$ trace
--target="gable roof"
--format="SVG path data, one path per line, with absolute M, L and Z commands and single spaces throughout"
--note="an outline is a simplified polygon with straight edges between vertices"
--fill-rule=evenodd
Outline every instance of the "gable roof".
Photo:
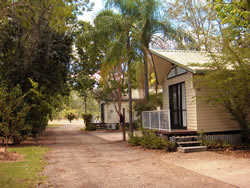
M 168 50 L 150 49 L 150 51 L 153 63 L 156 76 L 157 83 L 161 85 L 164 81 L 168 73 L 173 66 L 177 66 L 187 70 L 188 71 L 194 74 L 195 74 L 200 71 L 204 70 L 204 68 L 196 66 L 190 65 L 193 63 L 203 64 L 211 62 L 211 58 L 207 52 L 203 51 L 195 51 L 175 50 Z
M 177 50 L 162 50 L 150 49 L 151 54 L 153 54 L 161 58 L 174 65 L 179 66 L 193 73 L 196 73 L 196 71 L 201 69 L 201 67 L 192 66 L 189 64 L 193 63 L 197 63 L 202 64 L 207 63 L 211 60 L 207 52 L 203 51 L 199 51 Z

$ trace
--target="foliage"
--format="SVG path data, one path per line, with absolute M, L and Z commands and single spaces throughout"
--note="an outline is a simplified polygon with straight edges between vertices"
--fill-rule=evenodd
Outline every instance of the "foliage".
M 52 118 L 55 119 L 64 119 L 66 114 L 71 112 L 75 114 L 76 115 L 76 119 L 82 118 L 82 112 L 83 112 L 85 107 L 84 102 L 84 98 L 79 95 L 78 91 L 72 90 L 69 96 L 60 96 L 56 106 L 57 107 L 53 108 L 52 114 Z M 92 93 L 88 94 L 87 103 L 88 103 L 87 110 L 90 113 L 98 117 L 99 113 L 99 106 L 97 101 L 94 97 Z
M 161 92 L 156 94 L 154 93 L 150 93 L 149 99 L 151 103 L 155 104 L 157 106 L 162 107 L 163 105 L 163 93 Z
M 129 138 L 128 143 L 133 146 L 140 146 L 141 144 L 141 137 L 137 135 L 131 136 L 129 134 Z
M 85 113 L 87 114 L 82 114 L 82 116 L 84 120 L 86 126 L 91 123 L 92 115 L 92 114 Z
M 66 114 L 66 118 L 69 120 L 70 124 L 72 120 L 75 119 L 76 119 L 77 115 L 71 112 L 70 112 Z
M 140 100 L 142 101 L 135 102 L 133 107 L 136 113 L 136 115 L 140 118 L 138 119 L 142 119 L 142 112 L 145 111 L 149 111 L 156 110 L 157 105 L 156 105 L 154 101 L 150 101 L 148 102 L 144 100 Z
M 88 131 L 95 131 L 96 129 L 96 125 L 95 125 L 91 123 L 90 123 L 86 125 L 85 130 Z
M 210 63 L 203 65 L 199 65 L 205 70 L 203 75 L 198 75 L 195 79 L 197 87 L 199 87 L 203 90 L 210 91 L 203 95 L 197 94 L 199 98 L 213 105 L 222 107 L 225 111 L 229 112 L 234 120 L 237 121 L 242 131 L 242 136 L 243 140 L 247 138 L 246 132 L 249 127 L 249 122 L 250 90 L 250 84 L 249 60 L 250 56 L 249 51 L 249 28 L 243 23 L 236 20 L 245 18 L 245 16 L 241 17 L 236 6 L 240 9 L 248 9 L 248 6 L 243 3 L 245 1 L 235 1 L 231 3 L 223 5 L 223 1 L 216 1 L 211 5 L 215 5 L 218 15 L 217 19 L 224 24 L 220 24 L 220 32 L 215 41 L 214 42 L 214 47 L 219 53 L 209 53 L 212 60 Z M 232 17 L 226 18 L 222 15 L 228 15 L 227 11 L 228 6 L 235 10 L 237 18 Z
M 215 35 L 218 30 L 216 19 L 216 14 L 213 4 L 208 8 L 208 2 L 201 0 L 176 0 L 172 1 L 168 1 L 167 5 L 167 14 L 171 19 L 177 23 L 178 27 L 183 29 L 187 33 L 179 33 L 179 43 L 177 46 L 178 49 L 188 49 L 203 50 L 201 49 L 209 50 L 211 49 L 212 41 L 209 39 Z
M 151 61 L 150 53 L 149 50 L 150 44 L 159 48 L 160 44 L 159 43 L 162 39 L 162 38 L 166 37 L 170 39 L 176 38 L 176 30 L 172 26 L 166 17 L 163 13 L 162 9 L 163 7 L 160 1 L 156 0 L 142 0 L 140 1 L 135 1 L 137 4 L 136 9 L 137 7 L 138 14 L 136 18 L 136 30 L 133 30 L 135 39 L 138 40 L 140 50 L 142 55 L 143 63 L 140 69 L 144 69 L 144 74 L 143 78 L 141 78 L 144 82 L 144 94 L 145 100 L 149 101 L 149 74 L 149 68 Z M 126 2 L 129 3 L 129 1 Z
M 8 141 L 14 137 L 19 138 L 23 136 L 22 133 L 25 132 L 30 132 L 32 128 L 28 123 L 27 125 L 27 116 L 30 110 L 31 110 L 31 106 L 26 103 L 24 99 L 25 95 L 24 96 L 22 92 L 19 85 L 15 86 L 10 92 L 7 92 L 5 88 L 0 88 L 0 135 L 4 136 L 6 140 L 5 151 L 5 156 L 7 153 Z
M 166 149 L 168 145 L 168 143 L 165 139 L 158 137 L 151 131 L 144 131 L 143 135 L 140 142 L 142 146 L 148 149 Z
M 1 163 L 0 168 L 0 187 L 4 188 L 11 187 L 16 187 L 17 185 L 24 188 L 35 187 L 37 187 L 36 186 L 38 182 L 42 182 L 47 178 L 39 174 L 43 169 L 47 163 L 44 159 L 45 154 L 49 151 L 49 148 L 38 146 L 40 147 L 27 147 L 9 148 L 10 152 L 16 152 L 21 154 L 24 155 L 24 161 L 19 162 L 5 163 Z
M 235 29 L 239 28 L 244 30 L 246 29 L 250 29 L 249 22 L 250 13 L 249 10 L 250 9 L 248 0 L 241 0 L 231 1 L 230 3 L 226 3 L 228 2 L 224 0 L 214 0 L 212 1 L 208 1 L 210 2 L 210 6 L 215 6 L 215 10 L 217 11 L 217 15 L 220 19 L 223 25 L 224 24 L 229 24 L 235 26 Z
M 155 135 L 155 133 L 151 131 L 145 130 L 143 130 L 143 134 L 141 137 L 136 135 L 134 136 L 129 135 L 129 139 L 128 143 L 129 143 L 133 146 L 141 146 L 147 149 L 164 149 L 169 152 L 176 151 L 176 145 L 166 140 Z
M 47 125 L 48 125 L 49 116 L 51 115 L 52 111 L 52 107 L 48 100 L 47 96 L 43 93 L 45 93 L 43 88 L 39 88 L 38 84 L 30 79 L 30 82 L 32 87 L 25 97 L 25 101 L 30 105 L 31 105 L 31 108 L 28 114 L 27 113 L 26 123 L 32 126 L 31 132 L 33 136 L 33 137 L 37 135 L 35 134 L 40 134 L 45 130 Z M 24 133 L 21 134 L 25 135 Z
M 232 147 L 232 145 L 227 143 L 227 142 L 221 139 L 217 140 L 210 141 L 204 140 L 202 143 L 203 146 L 206 146 L 211 149 L 219 148 Z
M 10 92 L 16 85 L 20 85 L 21 93 L 27 93 L 24 99 L 27 104 L 31 106 L 25 123 L 32 126 L 32 134 L 34 135 L 44 130 L 48 122 L 48 119 L 52 112 L 52 107 L 56 107 L 58 104 L 57 100 L 59 95 L 67 95 L 69 90 L 68 84 L 71 55 L 72 36 L 67 24 L 71 23 L 74 17 L 72 13 L 75 9 L 73 4 L 67 3 L 63 1 L 34 1 L 21 0 L 17 1 L 5 1 L 1 10 L 0 19 L 0 85 L 8 86 L 7 92 Z M 33 80 L 37 85 L 35 89 L 34 84 L 29 80 Z M 26 132 L 21 132 L 20 135 L 26 135 Z
M 78 91 L 80 95 L 84 98 L 84 102 L 85 108 L 84 106 L 85 113 L 90 112 L 87 106 L 91 107 L 90 103 L 88 106 L 88 99 L 92 91 L 97 84 L 96 77 L 97 73 L 100 71 L 100 67 L 103 62 L 104 57 L 105 43 L 106 39 L 102 40 L 103 38 L 98 31 L 98 29 L 87 22 L 79 21 L 76 26 L 78 28 L 75 32 L 75 43 L 77 51 L 77 55 L 74 59 L 75 63 L 72 65 L 73 69 L 74 78 L 72 84 L 73 88 Z

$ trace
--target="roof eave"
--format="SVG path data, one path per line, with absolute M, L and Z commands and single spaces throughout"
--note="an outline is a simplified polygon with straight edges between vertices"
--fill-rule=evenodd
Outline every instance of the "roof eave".
M 149 49 L 150 53 L 151 53 L 158 56 L 167 61 L 173 64 L 181 67 L 194 74 L 196 73 L 196 71 L 188 67 L 173 60 L 166 57 L 151 49 Z

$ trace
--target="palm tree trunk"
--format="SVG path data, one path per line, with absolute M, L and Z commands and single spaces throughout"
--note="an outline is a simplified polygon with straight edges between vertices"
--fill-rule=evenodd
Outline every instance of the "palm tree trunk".
M 128 87 L 129 103 L 129 130 L 132 137 L 133 133 L 133 129 L 132 120 L 133 122 L 132 117 L 132 97 L 131 82 L 131 70 L 130 68 L 131 64 L 131 60 L 129 60 L 128 63 Z
M 126 32 L 127 38 L 126 46 L 128 61 L 128 87 L 129 103 L 129 131 L 131 135 L 132 137 L 133 135 L 133 129 L 132 120 L 133 122 L 132 115 L 132 98 L 131 81 L 131 65 L 130 48 L 130 37 L 129 30 L 130 32 L 129 26 L 126 31 L 128 32 Z
M 146 101 L 149 101 L 149 88 L 148 73 L 148 64 L 147 53 L 146 49 L 143 50 L 144 56 L 144 96 Z

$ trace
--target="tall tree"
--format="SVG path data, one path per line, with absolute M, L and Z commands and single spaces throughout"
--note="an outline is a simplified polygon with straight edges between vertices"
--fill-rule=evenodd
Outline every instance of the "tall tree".
M 209 7 L 208 2 L 201 0 L 176 0 L 172 1 L 167 1 L 166 6 L 166 11 L 168 16 L 171 20 L 175 22 L 176 26 L 180 28 L 185 31 L 185 33 L 181 32 L 179 33 L 180 37 L 178 48 L 189 49 L 189 48 L 199 50 L 210 50 L 212 44 L 211 39 L 215 34 L 217 32 L 216 13 L 213 5 Z M 187 46 L 187 38 L 191 42 L 191 46 Z M 186 35 L 186 39 L 182 38 Z M 196 42 L 191 39 L 194 38 Z M 189 37 L 192 36 L 192 38 Z
M 149 99 L 149 80 L 148 75 L 149 77 L 148 68 L 149 60 L 151 59 L 149 54 L 150 43 L 157 43 L 159 38 L 159 35 L 164 35 L 162 36 L 169 38 L 167 39 L 174 38 L 176 34 L 176 32 L 174 28 L 173 28 L 164 15 L 162 15 L 162 8 L 163 8 L 159 0 L 141 0 L 137 2 L 139 3 L 137 8 L 139 13 L 139 17 L 137 17 L 136 29 L 135 31 L 141 46 L 141 50 L 143 54 L 144 68 L 144 95 L 146 100 L 148 101 Z
M 19 85 L 23 93 L 27 92 L 32 88 L 31 79 L 38 83 L 38 86 L 46 97 L 46 102 L 53 104 L 58 95 L 63 95 L 68 94 L 68 81 L 70 77 L 69 71 L 71 58 L 72 39 L 70 25 L 76 17 L 77 8 L 75 6 L 78 1 L 52 1 L 54 0 L 40 1 L 18 0 L 16 1 L 3 1 L 0 13 L 0 66 L 0 85 L 8 85 L 9 90 Z M 36 126 L 46 126 L 48 121 L 48 117 L 51 111 L 44 105 L 44 101 L 32 96 L 25 98 L 26 102 L 32 105 L 38 105 L 40 108 L 32 108 L 29 112 L 28 121 L 34 125 L 33 134 L 38 130 Z
M 231 1 L 233 2 L 219 0 L 217 1 L 211 1 L 209 6 L 214 6 L 217 12 L 217 18 L 219 25 L 219 32 L 213 37 L 217 40 L 213 40 L 213 50 L 210 54 L 212 61 L 205 65 L 205 75 L 199 77 L 196 81 L 199 85 L 210 89 L 213 92 L 209 92 L 204 96 L 200 98 L 203 99 L 207 102 L 215 105 L 223 107 L 225 111 L 229 112 L 234 120 L 237 121 L 242 131 L 242 138 L 246 140 L 247 134 L 247 130 L 249 127 L 249 117 L 250 109 L 249 111 L 250 101 L 250 67 L 249 58 L 250 60 L 249 47 L 250 43 L 249 38 L 249 16 L 250 16 L 249 7 L 246 1 Z
M 134 35 L 132 31 L 134 27 L 134 24 L 138 15 L 139 15 L 137 7 L 136 1 L 130 0 L 125 1 L 119 0 L 108 0 L 106 6 L 112 8 L 114 8 L 119 11 L 120 16 L 120 20 L 118 38 L 118 45 L 122 45 L 121 52 L 124 52 L 124 60 L 127 64 L 128 89 L 129 101 L 129 128 L 131 135 L 133 135 L 132 114 L 132 83 L 131 76 L 132 63 L 135 61 L 138 48 L 138 43 L 132 35 Z

